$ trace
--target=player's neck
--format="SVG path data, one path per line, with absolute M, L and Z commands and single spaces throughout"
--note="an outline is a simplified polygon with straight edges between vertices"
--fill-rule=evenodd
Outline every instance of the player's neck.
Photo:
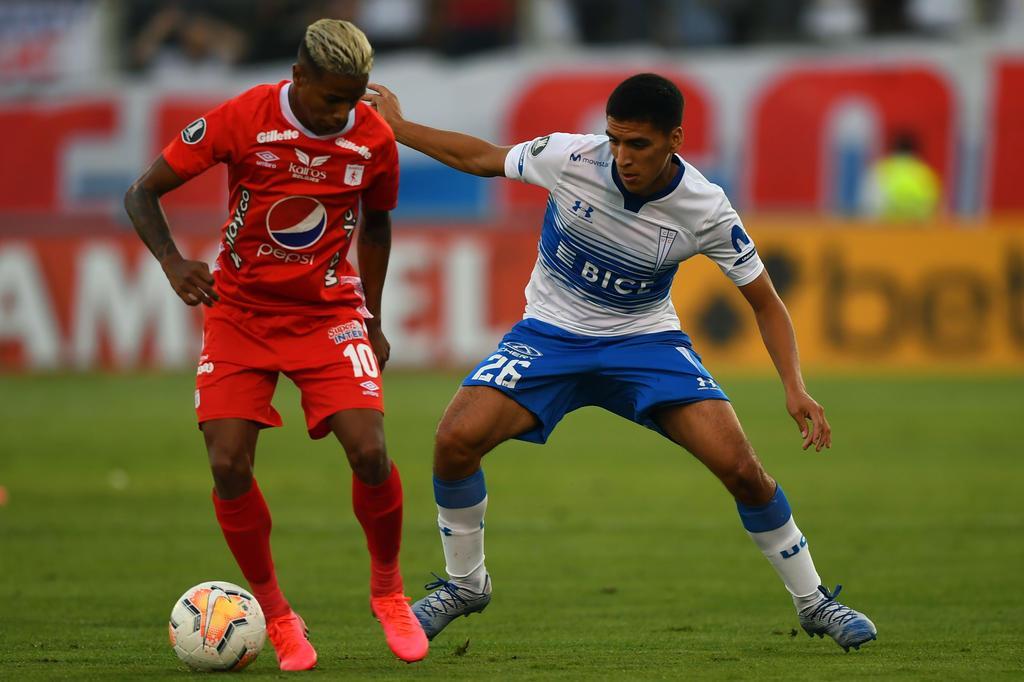
M 640 195 L 645 197 L 654 195 L 666 189 L 674 180 L 680 169 L 675 160 L 674 153 L 668 160 L 665 166 L 652 185 L 648 188 Z
M 296 94 L 296 90 L 294 82 L 293 82 L 287 93 L 289 107 L 292 113 L 295 117 L 307 130 L 312 131 L 311 123 L 308 119 Z

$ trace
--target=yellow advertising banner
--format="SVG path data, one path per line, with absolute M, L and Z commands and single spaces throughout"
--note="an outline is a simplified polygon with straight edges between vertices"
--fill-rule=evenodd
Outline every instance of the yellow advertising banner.
M 809 227 L 762 226 L 755 223 L 746 225 L 793 319 L 804 367 L 817 371 L 1004 371 L 1024 374 L 1024 230 L 839 227 L 828 225 Z M 709 259 L 696 258 L 681 266 L 672 294 L 683 325 L 713 372 L 772 368 L 751 311 L 739 291 Z

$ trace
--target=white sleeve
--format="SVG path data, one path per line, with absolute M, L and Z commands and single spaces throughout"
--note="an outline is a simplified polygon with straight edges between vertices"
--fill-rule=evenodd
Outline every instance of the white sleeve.
M 705 227 L 698 235 L 700 252 L 716 262 L 722 271 L 738 286 L 749 284 L 763 272 L 764 266 L 758 255 L 755 244 L 745 230 L 739 216 L 724 196 L 721 202 L 705 223 Z
M 550 190 L 557 184 L 562 171 L 568 160 L 570 151 L 582 136 L 564 133 L 554 133 L 517 144 L 507 154 L 504 165 L 506 177 L 526 183 L 540 186 Z

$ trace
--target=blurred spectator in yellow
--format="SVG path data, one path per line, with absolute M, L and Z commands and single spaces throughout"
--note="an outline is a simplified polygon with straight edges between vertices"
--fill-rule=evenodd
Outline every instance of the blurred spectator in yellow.
M 889 152 L 872 167 L 865 188 L 864 208 L 867 214 L 884 220 L 899 221 L 922 221 L 934 216 L 940 206 L 942 189 L 938 174 L 918 155 L 918 144 L 916 136 L 908 131 L 901 131 L 893 137 Z

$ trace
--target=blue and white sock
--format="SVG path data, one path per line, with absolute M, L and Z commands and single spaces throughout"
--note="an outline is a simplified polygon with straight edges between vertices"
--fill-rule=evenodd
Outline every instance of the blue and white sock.
M 484 566 L 484 520 L 487 504 L 487 494 L 483 472 L 480 468 L 476 473 L 464 479 L 453 481 L 444 481 L 435 476 L 433 480 L 435 497 L 438 509 L 438 522 L 446 563 L 446 571 L 451 581 L 457 585 L 478 593 L 483 592 L 488 583 L 486 570 Z
M 764 506 L 750 507 L 737 501 L 737 507 L 745 529 L 782 579 L 793 600 L 798 612 L 816 604 L 824 597 L 818 590 L 821 580 L 815 568 L 806 539 L 793 520 L 791 509 L 781 487 L 777 486 L 775 494 L 770 502 Z

